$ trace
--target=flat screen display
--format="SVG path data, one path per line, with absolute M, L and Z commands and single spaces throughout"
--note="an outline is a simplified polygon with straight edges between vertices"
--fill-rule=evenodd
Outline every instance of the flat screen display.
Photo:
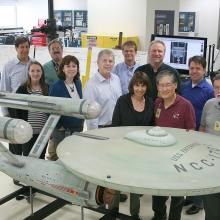
M 164 59 L 164 63 L 165 63 L 180 71 L 184 72 L 189 69 L 188 68 L 188 61 L 190 57 L 197 55 L 201 56 L 206 57 L 207 42 L 207 38 L 190 37 L 161 35 L 154 35 L 154 33 L 151 37 L 151 40 L 160 40 L 164 42 L 166 46 L 166 51 Z

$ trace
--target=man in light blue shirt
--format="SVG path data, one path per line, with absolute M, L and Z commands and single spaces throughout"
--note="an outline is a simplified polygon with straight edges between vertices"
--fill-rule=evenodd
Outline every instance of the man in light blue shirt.
M 2 72 L 0 86 L 0 91 L 5 91 L 15 93 L 20 85 L 22 85 L 28 78 L 28 68 L 31 61 L 30 56 L 29 58 L 30 43 L 29 39 L 24 37 L 17 37 L 15 41 L 15 48 L 17 53 L 17 57 L 11 60 L 7 63 L 5 65 Z M 22 154 L 22 145 L 18 144 L 9 144 L 9 149 L 13 154 L 20 155 Z M 1 108 L 3 115 L 4 116 L 10 116 L 10 113 L 7 108 Z M 20 195 L 15 198 L 17 199 L 21 199 L 24 197 Z M 17 180 L 13 180 L 15 184 L 19 184 Z
M 110 126 L 112 122 L 112 117 L 114 108 L 116 104 L 117 99 L 121 96 L 121 88 L 120 81 L 117 75 L 111 73 L 111 71 L 114 65 L 115 60 L 114 59 L 114 53 L 110 50 L 106 49 L 99 52 L 97 62 L 98 66 L 98 70 L 92 78 L 88 80 L 86 84 L 84 89 L 83 98 L 86 99 L 95 101 L 101 105 L 102 109 L 101 113 L 98 118 L 90 120 L 86 120 L 88 130 L 99 128 L 97 127 L 103 127 Z
M 25 82 L 28 78 L 28 68 L 31 61 L 30 56 L 29 58 L 30 43 L 28 39 L 24 37 L 18 37 L 15 41 L 15 48 L 17 53 L 17 57 L 7 62 L 3 68 L 2 74 L 1 77 L 0 89 L 1 91 L 5 91 L 15 93 L 19 86 Z M 9 114 L 7 108 L 1 108 L 2 112 L 4 116 L 8 116 Z
M 140 65 L 136 63 L 135 59 L 137 52 L 137 46 L 134 41 L 126 41 L 122 46 L 122 51 L 124 58 L 124 62 L 118 64 L 113 68 L 112 72 L 116 74 L 120 79 L 120 81 L 122 89 L 122 94 L 124 94 L 128 93 L 128 87 L 130 80 L 132 77 L 136 68 L 140 66 Z

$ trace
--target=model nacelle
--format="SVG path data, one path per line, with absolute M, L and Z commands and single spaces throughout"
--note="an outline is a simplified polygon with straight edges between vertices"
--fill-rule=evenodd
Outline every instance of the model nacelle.
M 22 144 L 28 142 L 31 138 L 33 134 L 33 131 L 31 125 L 25 121 L 20 119 L 14 119 L 7 117 L 0 117 L 0 140 L 16 144 Z
M 48 113 L 53 114 L 69 116 L 80 118 L 91 119 L 96 118 L 100 114 L 101 110 L 100 105 L 96 102 L 88 100 L 78 99 L 66 98 L 46 96 L 28 95 L 20 94 L 16 94 L 5 92 L 0 92 L 0 106 L 14 108 L 23 109 L 31 111 L 39 111 Z

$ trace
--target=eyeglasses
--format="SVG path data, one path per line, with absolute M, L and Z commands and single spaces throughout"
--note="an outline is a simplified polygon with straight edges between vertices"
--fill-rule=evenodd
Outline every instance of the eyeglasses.
M 156 85 L 160 88 L 171 88 L 174 84 L 174 83 L 160 84 L 160 83 Z

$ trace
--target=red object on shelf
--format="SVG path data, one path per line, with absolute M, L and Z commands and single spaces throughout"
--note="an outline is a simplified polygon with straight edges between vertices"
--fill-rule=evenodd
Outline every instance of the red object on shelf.
M 32 44 L 36 46 L 46 46 L 47 44 L 46 39 L 46 35 L 45 33 L 37 32 L 33 32 L 31 40 Z

